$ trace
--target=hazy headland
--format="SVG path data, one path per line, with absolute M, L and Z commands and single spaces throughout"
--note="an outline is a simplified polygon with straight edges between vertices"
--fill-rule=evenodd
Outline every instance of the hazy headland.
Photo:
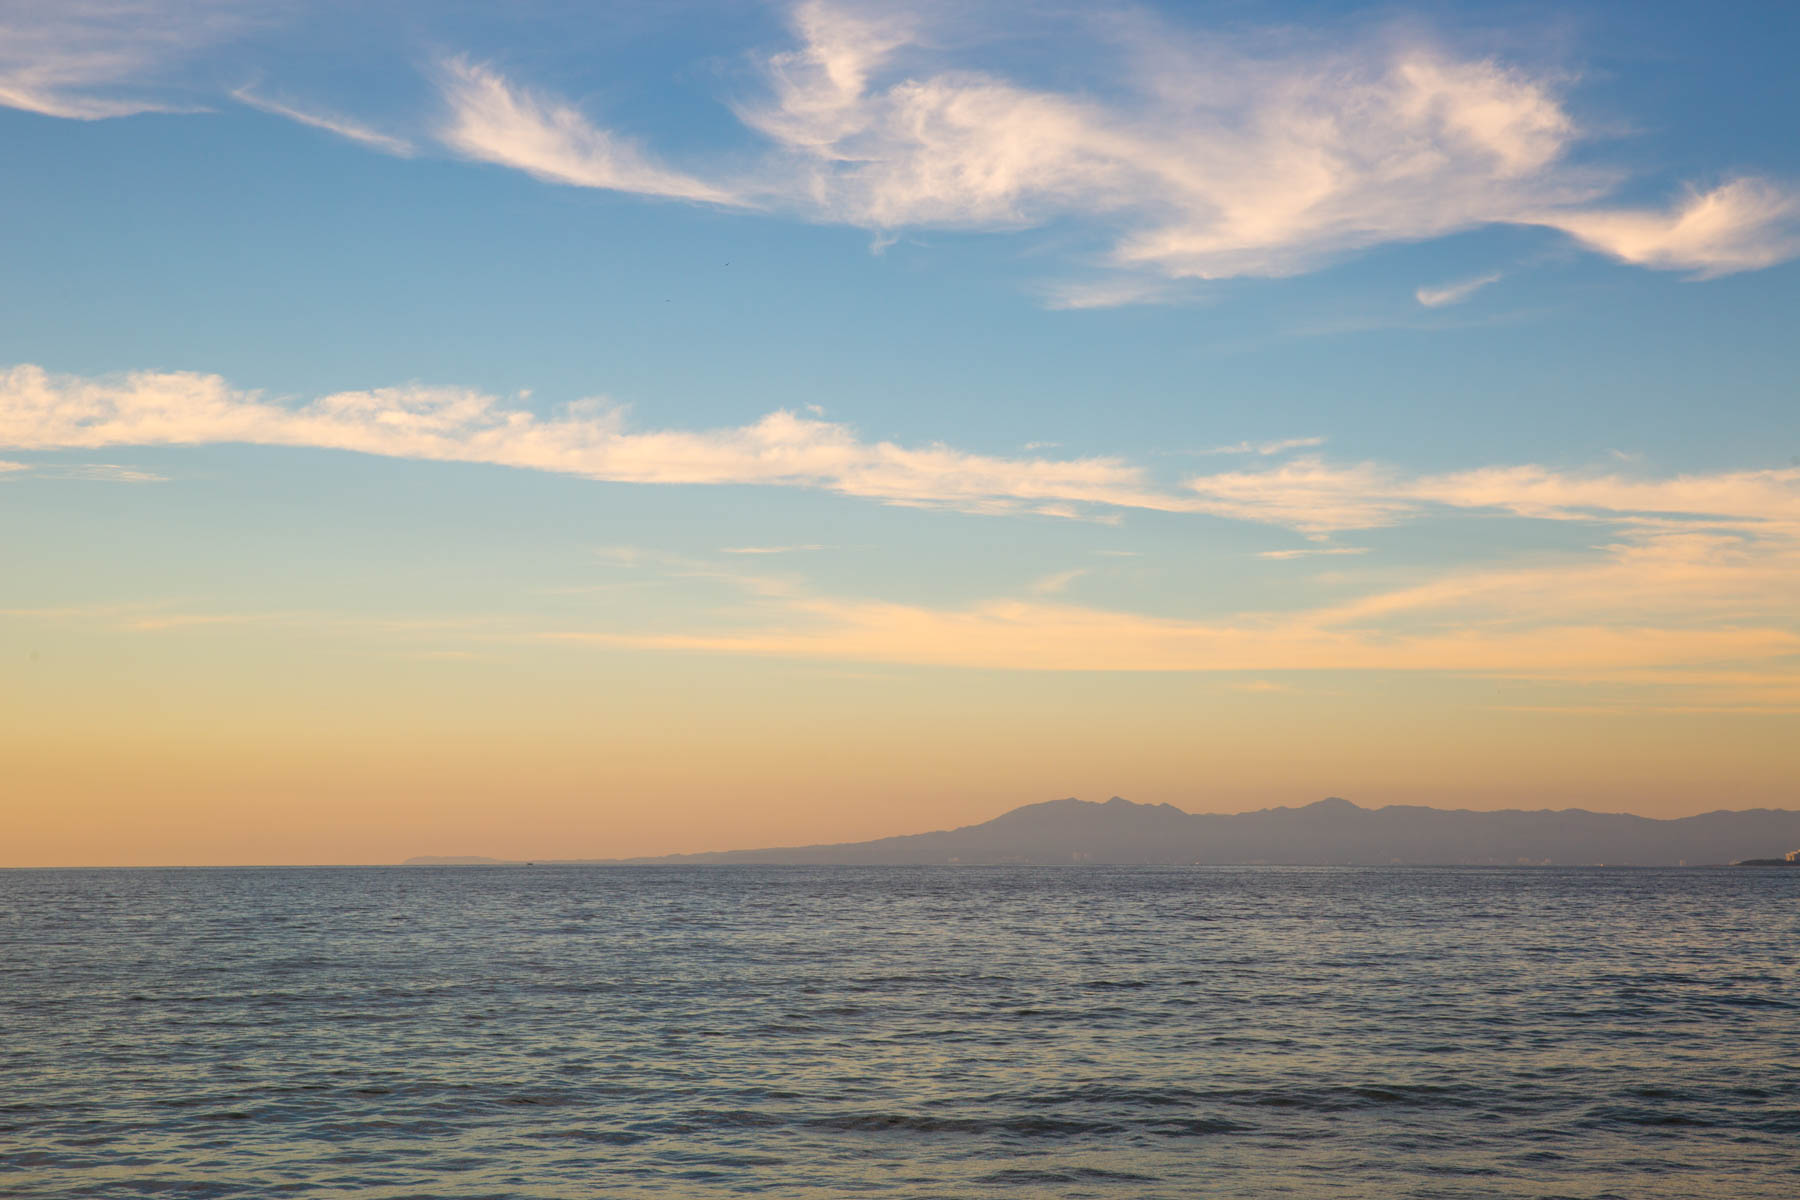
M 1239 814 L 1195 814 L 1164 804 L 1140 804 L 1115 796 L 1104 804 L 1068 798 L 1021 806 L 989 821 L 955 829 L 847 843 L 679 854 L 652 858 L 532 860 L 538 862 L 815 865 L 1100 864 L 1133 865 L 1585 865 L 1698 866 L 1777 858 L 1800 845 L 1800 811 L 1781 809 L 1721 810 L 1673 820 L 1577 809 L 1476 811 L 1405 805 L 1365 808 L 1335 796 L 1302 807 L 1279 807 Z M 482 865 L 516 861 L 481 857 L 419 856 L 406 865 Z

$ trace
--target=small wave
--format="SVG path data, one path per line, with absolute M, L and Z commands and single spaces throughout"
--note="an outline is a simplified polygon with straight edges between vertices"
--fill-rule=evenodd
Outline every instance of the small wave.
M 1705 1128 L 1717 1125 L 1717 1121 L 1692 1112 L 1614 1105 L 1593 1107 L 1585 1114 L 1581 1124 L 1588 1127 L 1624 1126 L 1675 1128 Z
M 1030 1137 L 1078 1136 L 1119 1132 L 1121 1127 L 1116 1123 L 1032 1116 L 981 1118 L 955 1118 L 896 1113 L 863 1113 L 808 1119 L 805 1124 L 817 1128 L 864 1132 L 893 1132 L 972 1134 L 1005 1134 Z
M 1254 1126 L 1220 1118 L 1160 1118 L 1144 1123 L 1150 1128 L 1166 1136 L 1201 1136 L 1253 1132 Z
M 1219 1098 L 1258 1108 L 1289 1108 L 1310 1111 L 1331 1112 L 1368 1107 L 1405 1106 L 1454 1108 L 1469 1108 L 1475 1101 L 1457 1090 L 1439 1085 L 1365 1084 L 1335 1087 L 1264 1090 L 1230 1093 Z
M 1090 1167 L 1071 1167 L 1067 1168 L 1034 1169 L 1018 1168 L 1000 1170 L 977 1178 L 976 1183 L 1022 1186 L 1038 1186 L 1090 1182 L 1115 1182 L 1148 1183 L 1156 1182 L 1156 1177 L 1132 1172 L 1114 1171 Z

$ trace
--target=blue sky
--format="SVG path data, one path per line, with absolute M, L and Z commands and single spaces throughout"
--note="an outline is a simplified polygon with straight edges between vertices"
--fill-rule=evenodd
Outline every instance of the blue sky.
M 1188 673 L 1274 695 L 1320 694 L 1320 679 L 1393 679 L 1397 714 L 1439 678 L 1473 725 L 1501 708 L 1651 721 L 1779 718 L 1799 705 L 1800 461 L 1792 326 L 1800 277 L 1800 183 L 1793 6 L 1450 4 L 989 5 L 156 3 L 0 4 L 0 219 L 0 530 L 10 561 L 0 603 L 12 651 L 93 651 L 54 719 L 71 730 L 116 680 L 100 664 L 153 636 L 193 640 L 202 677 L 229 651 L 281 661 L 332 640 L 477 664 L 578 645 L 597 688 L 693 660 L 734 671 L 926 672 L 915 706 L 990 671 L 1028 692 L 1040 675 Z M 406 692 L 382 655 L 362 655 L 353 690 L 378 706 Z M 201 722 L 208 704 L 165 673 L 133 683 Z M 1794 764 L 1773 733 L 1751 735 L 1760 780 Z M 1345 718 L 1346 699 L 1271 719 L 1264 732 Z M 1275 777 L 1225 806 L 1314 785 Z M 998 782 L 961 796 L 972 815 L 1004 795 Z M 1119 704 L 1165 703 L 1146 681 Z

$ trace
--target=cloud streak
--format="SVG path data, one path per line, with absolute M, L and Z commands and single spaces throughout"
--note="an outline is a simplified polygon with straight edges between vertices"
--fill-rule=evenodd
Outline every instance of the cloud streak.
M 629 483 L 750 484 L 814 487 L 891 503 L 959 508 L 971 511 L 1076 516 L 1084 505 L 1179 509 L 1183 501 L 1150 488 L 1142 471 L 1115 458 L 1007 458 L 966 453 L 943 445 L 916 447 L 861 440 L 845 425 L 778 410 L 744 427 L 700 431 L 629 431 L 619 410 L 589 400 L 546 419 L 471 390 L 420 386 L 339 393 L 302 404 L 278 404 L 232 386 L 213 374 L 139 372 L 110 380 L 55 376 L 29 364 L 0 372 L 0 445 L 30 449 L 229 443 L 312 447 L 412 459 L 484 463 Z
M 305 110 L 257 95 L 248 88 L 240 88 L 231 93 L 232 97 L 246 106 L 311 127 L 316 128 L 376 150 L 399 157 L 413 157 L 418 149 L 408 140 L 380 132 L 342 116 Z
M 209 374 L 145 371 L 114 377 L 57 376 L 30 364 L 0 370 L 0 447 L 33 450 L 229 443 L 308 447 L 413 459 L 490 464 L 628 483 L 805 486 L 897 504 L 953 507 L 972 512 L 1081 516 L 1096 508 L 1199 514 L 1283 527 L 1320 539 L 1341 531 L 1384 527 L 1462 509 L 1532 519 L 1606 522 L 1646 536 L 1729 530 L 1754 539 L 1800 536 L 1800 468 L 1734 471 L 1656 479 L 1518 465 L 1412 475 L 1376 462 L 1341 464 L 1308 454 L 1264 468 L 1193 475 L 1176 486 L 1160 485 L 1145 468 L 1116 457 L 1056 458 L 975 454 L 940 443 L 918 446 L 862 440 L 849 425 L 786 411 L 772 412 L 747 425 L 712 430 L 630 430 L 619 408 L 584 400 L 545 417 L 469 389 L 416 385 L 337 393 L 302 403 L 278 402 Z M 1261 456 L 1310 443 L 1311 438 L 1243 444 Z
M 54 3 L 18 5 L 0 13 L 0 105 L 66 120 L 100 120 L 153 112 L 192 111 L 192 99 L 164 99 L 170 74 L 178 64 L 240 33 L 256 22 L 255 6 L 223 0 L 190 0 L 177 4 L 107 0 L 58 0 Z
M 1437 287 L 1421 286 L 1415 291 L 1415 297 L 1420 305 L 1430 308 L 1443 307 L 1461 303 L 1478 291 L 1502 279 L 1501 273 L 1491 273 L 1458 282 Z
M 1267 560 L 1280 561 L 1319 556 L 1351 556 L 1368 554 L 1368 547 L 1348 546 L 1328 546 L 1326 547 L 1294 548 L 1263 551 L 1257 553 L 1256 557 Z
M 1272 456 L 1296 449 L 1310 448 L 1320 446 L 1327 440 L 1321 436 L 1309 436 L 1258 442 L 1243 441 L 1233 444 L 1214 447 L 1200 452 L 1205 455 L 1249 455 Z
M 791 601 L 788 621 L 748 631 L 655 633 L 560 631 L 534 635 L 537 639 L 612 647 L 1007 670 L 1171 672 L 1317 670 L 1394 670 L 1580 678 L 1623 670 L 1723 663 L 1759 663 L 1800 653 L 1800 634 L 1778 625 L 1708 628 L 1568 621 L 1531 628 L 1482 625 L 1398 632 L 1357 628 L 1330 614 L 1304 613 L 1287 618 L 1256 616 L 1220 621 L 1185 620 L 1035 601 L 1002 600 L 951 610 L 871 601 L 801 598 Z
M 1226 472 L 1192 477 L 1184 485 L 1197 495 L 1196 509 L 1224 517 L 1282 526 L 1315 535 L 1395 525 L 1447 509 L 1486 510 L 1532 519 L 1613 521 L 1647 530 L 1678 531 L 1720 523 L 1766 534 L 1800 530 L 1800 468 L 1737 471 L 1659 479 L 1632 478 L 1614 473 L 1556 471 L 1535 465 L 1497 467 L 1415 476 L 1375 463 L 1339 465 L 1309 455 L 1267 470 Z
M 796 544 L 790 545 L 750 546 L 724 547 L 720 552 L 733 555 L 754 556 L 781 555 L 793 553 L 801 553 L 825 551 L 834 548 L 824 544 Z
M 489 67 L 457 57 L 441 64 L 441 90 L 450 116 L 438 134 L 445 145 L 467 158 L 514 168 L 547 182 L 723 205 L 741 204 L 734 190 L 661 165 L 633 141 L 591 124 L 577 108 L 513 85 Z
M 1800 254 L 1800 193 L 1763 179 L 1739 177 L 1705 193 L 1691 188 L 1685 198 L 1665 211 L 1601 209 L 1544 214 L 1532 222 L 1560 229 L 1590 248 L 1630 264 L 1654 268 L 1691 271 L 1700 279 L 1768 267 Z
M 167 482 L 167 477 L 126 465 L 107 463 L 89 463 L 37 465 L 10 461 L 0 461 L 0 477 L 29 475 L 41 479 L 129 483 L 154 483 Z
M 1800 696 L 1800 530 L 1790 528 L 1758 539 L 1714 530 L 1651 533 L 1584 552 L 1563 552 L 1534 565 L 1455 568 L 1400 587 L 1382 583 L 1392 572 L 1365 575 L 1365 591 L 1346 600 L 1288 611 L 1247 611 L 1195 619 L 1084 607 L 1057 599 L 1075 571 L 1028 584 L 1029 599 L 1001 598 L 947 608 L 810 594 L 790 584 L 770 589 L 762 579 L 715 574 L 753 593 L 758 602 L 718 630 L 557 630 L 531 635 L 538 640 L 621 648 L 1005 670 L 1170 672 L 1371 671 L 1435 672 L 1628 687 L 1630 708 L 1695 706 L 1709 711 L 1788 712 Z

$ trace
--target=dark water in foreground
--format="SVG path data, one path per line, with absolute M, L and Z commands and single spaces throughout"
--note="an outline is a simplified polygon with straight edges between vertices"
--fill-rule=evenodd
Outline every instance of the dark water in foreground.
M 410 869 L 0 872 L 0 1194 L 12 1197 L 205 1196 L 663 1196 L 1232 1197 L 1797 1197 L 1800 1185 L 1800 871 L 1217 869 Z

